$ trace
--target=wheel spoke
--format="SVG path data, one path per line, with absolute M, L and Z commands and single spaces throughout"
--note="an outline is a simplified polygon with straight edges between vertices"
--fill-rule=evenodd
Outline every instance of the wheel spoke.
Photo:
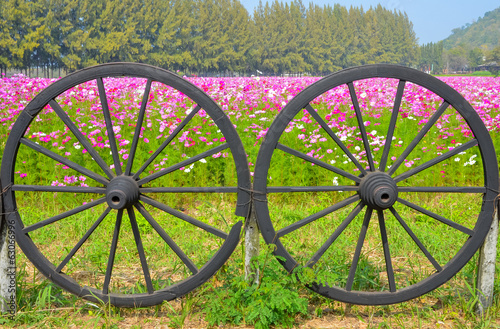
M 99 225 L 106 216 L 107 216 L 111 209 L 112 208 L 108 207 L 92 226 L 78 242 L 72 249 L 70 252 L 60 264 L 56 269 L 56 272 L 61 272 L 62 270 L 74 255 L 80 248 L 83 244 Z
M 347 191 L 352 191 L 357 192 L 359 189 L 359 187 L 350 185 L 351 186 L 267 186 L 267 193 L 277 193 L 300 192 L 327 192 L 334 191 L 338 192 Z
M 428 210 L 423 208 L 408 201 L 400 198 L 398 198 L 398 202 L 399 202 L 417 211 L 435 219 L 445 224 L 470 236 L 472 236 L 474 232 L 471 230 L 459 224 Z
M 449 106 L 450 104 L 444 101 L 438 109 L 429 120 L 425 125 L 419 132 L 415 138 L 403 152 L 399 157 L 393 164 L 388 172 L 389 175 L 392 175 L 399 167 L 411 152 L 422 139 L 431 128 L 435 124 L 439 118 Z
M 187 124 L 201 108 L 198 104 L 175 129 L 162 144 L 154 153 L 141 167 L 134 175 L 133 178 L 137 179 L 142 172 L 151 164 L 164 149 L 177 135 Z
M 346 291 L 352 291 L 352 286 L 354 282 L 354 278 L 357 267 L 361 253 L 362 248 L 365 240 L 366 234 L 372 213 L 372 208 L 367 208 L 362 226 L 356 247 L 351 266 L 349 272 L 346 284 Z
M 22 230 L 25 234 L 33 231 L 55 222 L 73 215 L 96 206 L 107 201 L 104 197 L 99 199 L 70 210 L 63 213 L 44 220 L 37 223 L 24 228 Z
M 189 165 L 201 159 L 212 155 L 222 151 L 228 148 L 229 144 L 225 143 L 223 144 L 192 157 L 177 164 L 164 169 L 159 171 L 144 178 L 139 180 L 137 183 L 139 186 L 147 183 L 153 180 L 163 176 L 173 171 L 177 170 L 181 168 Z
M 382 210 L 377 210 L 381 238 L 383 246 L 385 262 L 386 266 L 386 270 L 388 278 L 390 292 L 396 292 L 396 287 L 393 267 L 391 258 L 390 251 L 387 234 L 385 223 L 384 214 Z
M 365 128 L 364 123 L 356 94 L 353 83 L 349 81 L 348 86 L 352 102 L 356 115 L 358 123 L 359 130 L 360 130 L 365 149 L 370 168 L 373 172 L 375 169 L 375 167 L 367 135 Z
M 38 270 L 63 289 L 82 298 L 122 307 L 149 307 L 184 296 L 203 284 L 219 270 L 238 245 L 242 222 L 230 227 L 221 217 L 213 221 L 191 213 L 178 211 L 161 196 L 185 195 L 201 193 L 208 197 L 215 193 L 237 200 L 235 215 L 246 216 L 252 193 L 266 195 L 252 190 L 250 170 L 240 137 L 230 119 L 219 105 L 198 87 L 172 72 L 141 63 L 109 63 L 73 73 L 49 86 L 34 98 L 11 127 L 5 148 L 1 177 L 3 192 L 1 197 L 10 220 L 15 221 L 19 246 Z M 178 140 L 190 131 L 205 124 L 214 126 L 221 140 L 184 154 Z M 77 110 L 89 104 L 84 98 L 72 97 L 75 89 L 84 89 L 94 85 L 94 90 L 84 90 L 98 109 L 97 118 L 102 124 L 103 141 L 88 130 Z M 231 171 L 233 183 L 225 184 L 204 184 L 196 173 L 203 161 L 215 166 L 221 160 L 232 162 L 225 172 Z M 66 147 L 76 148 L 70 154 L 39 131 L 43 117 L 52 118 L 53 126 L 65 134 Z M 94 247 L 97 239 L 106 242 L 101 270 L 89 268 L 78 259 Z M 46 204 L 48 212 L 37 217 L 30 213 L 30 209 L 56 194 L 73 199 L 60 210 Z M 18 166 L 29 159 L 36 162 L 50 162 L 52 175 L 46 175 L 38 170 L 33 174 L 20 174 Z M 55 239 L 64 251 L 55 259 L 49 252 L 43 234 L 57 230 Z M 89 219 L 73 239 L 64 239 L 65 227 Z M 157 265 L 153 258 L 161 257 L 149 245 L 155 241 L 173 262 Z M 86 182 L 58 183 L 55 179 L 65 175 L 58 169 L 66 169 Z M 157 143 L 147 143 L 146 120 L 151 128 L 164 133 Z M 114 98 L 132 106 L 133 114 L 119 117 Z M 183 184 L 167 184 L 172 175 L 180 175 L 190 182 Z M 209 247 L 192 237 L 188 230 L 212 240 Z M 187 229 L 178 237 L 171 231 L 173 221 Z M 169 123 L 165 116 L 172 111 L 182 112 L 179 119 Z M 163 101 L 158 112 L 152 107 L 158 90 Z M 92 278 L 83 277 L 78 269 L 90 269 Z M 131 258 L 125 264 L 120 260 L 122 251 Z M 170 94 L 180 95 L 182 99 L 169 99 Z M 120 83 L 110 89 L 115 76 Z M 132 280 L 124 272 L 134 272 Z M 168 154 L 169 161 L 158 163 Z M 113 88 L 118 88 L 120 97 L 114 94 Z M 100 233 L 108 234 L 102 240 Z M 154 232 L 150 237 L 145 230 Z M 118 132 L 118 122 L 123 130 Z
M 172 250 L 177 255 L 193 274 L 195 274 L 199 271 L 195 264 L 192 261 L 182 250 L 168 234 L 154 219 L 151 215 L 141 204 L 137 204 L 136 207 L 138 210 L 144 217 L 148 222 L 157 232 Z
M 121 175 L 122 171 L 117 147 L 115 135 L 113 129 L 113 125 L 109 109 L 107 98 L 103 81 L 102 76 L 96 79 L 98 87 L 99 95 L 102 108 L 103 114 L 105 120 L 108 137 L 112 155 L 115 168 L 116 175 Z
M 149 97 L 152 81 L 151 79 L 148 79 L 146 85 L 137 121 L 133 139 L 126 165 L 125 175 L 130 175 L 132 168 L 138 143 L 140 136 L 142 126 L 146 108 Z
M 265 242 L 274 245 L 274 252 L 283 267 L 290 273 L 300 266 L 308 266 L 318 274 L 318 280 L 307 287 L 323 296 L 346 303 L 365 305 L 385 305 L 399 303 L 420 296 L 445 283 L 474 256 L 488 232 L 498 187 L 498 169 L 492 142 L 486 128 L 474 109 L 458 92 L 440 80 L 414 69 L 388 64 L 374 64 L 343 70 L 319 80 L 295 96 L 273 121 L 259 151 L 252 190 L 260 229 Z M 300 113 L 308 117 L 307 123 L 348 161 L 329 161 L 327 152 L 323 149 L 324 156 L 297 146 L 285 138 Z M 290 198 L 286 201 L 296 206 L 297 202 L 308 203 L 312 193 L 334 201 L 287 223 L 277 220 L 276 206 L 270 197 L 286 198 L 286 192 Z M 441 166 L 460 165 L 459 158 L 479 156 L 480 166 L 478 183 L 459 176 L 453 184 L 429 175 L 438 172 Z M 310 168 L 331 176 L 330 181 L 303 185 L 299 176 L 282 184 L 274 179 L 285 169 L 275 159 L 287 157 L 293 169 Z M 355 126 L 349 143 L 335 121 L 338 115 L 328 109 L 321 98 L 328 94 L 335 94 L 346 101 L 350 111 L 345 119 Z M 453 213 L 414 198 L 419 193 L 433 198 L 448 195 L 479 206 L 470 214 Z M 424 145 L 431 144 L 441 130 L 463 130 L 467 138 L 427 157 L 420 154 Z M 374 101 L 389 94 L 390 104 L 376 121 L 385 122 L 385 135 L 376 137 L 372 134 L 367 115 Z M 438 236 L 454 238 L 457 242 L 444 259 L 438 252 L 440 247 L 435 241 Z M 406 118 L 409 108 L 422 105 L 429 110 L 423 123 Z M 314 248 L 307 253 L 297 252 L 296 238 L 308 240 Z M 342 272 L 331 266 L 334 260 L 345 253 L 346 242 L 349 248 Z M 345 202 L 347 197 L 358 198 L 348 206 L 334 212 L 329 213 L 338 201 Z M 407 271 L 405 262 L 421 264 L 423 270 L 415 276 Z M 396 245 L 404 243 L 408 252 L 400 258 Z M 365 88 L 366 81 L 379 80 L 376 87 L 369 90 Z M 377 253 L 378 262 L 367 267 L 365 263 L 372 263 L 372 253 Z M 380 282 L 370 279 L 373 275 L 380 276 Z M 423 220 L 424 226 L 414 221 L 415 217 Z M 412 92 L 418 89 L 425 91 L 419 95 Z M 368 244 L 374 244 L 375 249 L 368 251 Z M 414 158 L 415 164 L 410 166 L 407 162 Z
M 154 290 L 151 279 L 150 273 L 147 262 L 140 234 L 138 226 L 133 208 L 128 208 L 127 210 L 129 217 L 137 248 L 143 271 L 145 281 L 147 289 L 149 294 L 153 294 Z
M 334 172 L 342 176 L 352 180 L 359 183 L 361 180 L 360 178 L 349 173 L 336 167 L 330 165 L 313 157 L 307 155 L 303 153 L 286 146 L 280 143 L 277 143 L 276 148 L 295 156 L 322 167 L 326 169 Z
M 140 193 L 237 193 L 240 189 L 237 187 L 222 186 L 218 187 L 161 187 L 144 188 L 140 188 Z
M 143 202 L 163 211 L 168 213 L 182 220 L 202 229 L 218 237 L 226 239 L 228 234 L 216 228 L 189 216 L 166 205 L 157 201 L 146 196 L 141 195 L 139 199 Z
M 279 230 L 276 234 L 277 237 L 282 237 L 310 223 L 331 213 L 351 204 L 359 200 L 359 196 L 360 195 L 356 194 L 329 207 L 292 224 Z
M 93 172 L 88 169 L 57 154 L 51 151 L 36 143 L 25 138 L 21 138 L 20 142 L 36 151 L 45 155 L 60 163 L 61 163 L 96 181 L 105 185 L 109 183 L 108 179 L 98 174 Z
M 364 175 L 366 175 L 366 170 L 362 167 L 360 163 L 336 135 L 328 125 L 319 115 L 309 103 L 305 108 L 311 115 L 320 125 L 328 134 L 355 165 L 360 171 Z
M 109 294 L 109 285 L 112 273 L 114 262 L 118 241 L 121 223 L 122 222 L 123 210 L 121 209 L 118 211 L 111 245 L 110 249 L 110 253 L 106 270 L 105 277 L 103 285 L 103 294 Z
M 110 179 L 114 177 L 113 173 L 105 162 L 92 146 L 86 138 L 81 132 L 71 119 L 55 100 L 51 100 L 49 103 L 52 108 L 60 118 L 66 125 L 84 148 L 87 150 L 94 160 L 100 167 L 104 172 Z
M 106 194 L 106 189 L 101 187 L 96 187 L 74 186 L 56 186 L 34 185 L 13 185 L 12 188 L 13 191 L 19 191 L 42 192 L 51 192 L 74 193 L 85 193 L 102 194 Z
M 398 86 L 394 104 L 393 108 L 390 122 L 387 135 L 386 136 L 386 140 L 384 146 L 383 152 L 379 167 L 379 171 L 385 171 L 386 167 L 393 136 L 401 103 L 403 94 L 405 87 L 406 81 L 400 79 Z
M 483 187 L 466 186 L 460 187 L 451 186 L 435 187 L 416 186 L 408 187 L 402 186 L 397 188 L 399 192 L 419 192 L 442 193 L 472 193 L 483 194 L 487 192 L 487 188 Z
M 389 209 L 408 234 L 417 245 L 427 258 L 432 264 L 439 273 L 442 269 L 442 268 L 439 264 L 425 247 L 423 244 L 409 227 L 399 214 L 395 209 L 394 207 L 390 207 Z
M 478 141 L 474 139 L 441 155 L 402 174 L 395 177 L 394 180 L 396 183 L 406 179 L 422 171 L 455 155 L 477 145 Z
M 351 212 L 335 231 L 319 249 L 307 263 L 306 266 L 313 267 L 319 260 L 322 256 L 335 241 L 340 235 L 356 216 L 357 216 L 364 206 L 363 202 L 359 202 L 358 204 Z

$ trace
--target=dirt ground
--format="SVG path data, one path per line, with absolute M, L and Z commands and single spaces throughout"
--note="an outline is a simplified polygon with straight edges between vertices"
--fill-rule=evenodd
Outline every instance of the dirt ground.
M 310 329 L 349 328 L 363 329 L 368 328 L 457 328 L 500 328 L 500 317 L 493 316 L 493 321 L 483 323 L 480 318 L 471 319 L 458 311 L 441 307 L 440 302 L 436 300 L 433 306 L 429 306 L 434 302 L 431 298 L 427 298 L 406 303 L 405 307 L 391 306 L 352 306 L 340 303 L 335 303 L 335 309 L 323 309 L 321 317 L 315 316 L 315 309 L 310 307 L 308 317 L 297 317 L 294 328 Z M 156 314 L 149 310 L 141 311 L 127 311 L 119 315 L 112 316 L 108 319 L 104 318 L 99 321 L 98 327 L 136 328 L 153 329 L 182 328 L 191 329 L 208 328 L 208 323 L 202 318 L 202 310 L 198 310 L 192 315 L 188 315 L 182 324 L 178 322 L 180 316 L 160 312 Z M 84 327 L 93 323 L 90 327 L 96 327 L 95 317 L 86 315 L 82 318 Z M 226 328 L 249 329 L 255 327 L 242 325 L 238 326 L 221 325 L 215 328 Z M 75 323 L 75 328 L 80 326 Z

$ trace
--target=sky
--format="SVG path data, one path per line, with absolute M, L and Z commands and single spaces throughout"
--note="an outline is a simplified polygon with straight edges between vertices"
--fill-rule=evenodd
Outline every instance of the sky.
M 452 30 L 463 26 L 468 23 L 472 23 L 487 12 L 500 7 L 500 0 L 455 0 L 451 1 L 433 0 L 367 0 L 363 1 L 351 0 L 336 0 L 332 1 L 322 0 L 302 0 L 302 2 L 307 8 L 310 2 L 322 6 L 326 4 L 332 5 L 337 3 L 348 8 L 352 6 L 357 7 L 363 6 L 364 11 L 368 10 L 371 6 L 376 7 L 379 3 L 384 7 L 391 10 L 395 9 L 406 13 L 413 24 L 414 29 L 420 45 L 432 42 L 437 42 L 446 38 L 452 34 Z M 239 0 L 251 15 L 255 7 L 259 5 L 259 0 Z M 268 1 L 270 5 L 275 0 L 262 0 L 263 5 Z M 278 0 L 281 2 L 291 2 L 288 0 Z

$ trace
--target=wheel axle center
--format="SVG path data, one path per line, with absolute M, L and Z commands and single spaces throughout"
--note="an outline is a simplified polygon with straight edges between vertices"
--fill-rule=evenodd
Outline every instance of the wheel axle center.
M 383 172 L 371 172 L 363 177 L 359 185 L 359 194 L 362 201 L 372 208 L 379 210 L 383 210 L 389 208 L 396 202 L 398 195 L 398 189 L 396 184 L 392 178 L 387 174 Z
M 132 177 L 128 176 L 119 176 L 114 178 L 113 178 L 106 188 L 106 200 L 109 206 L 114 209 L 124 209 L 129 207 L 133 205 L 138 201 L 139 197 L 139 187 L 136 182 Z

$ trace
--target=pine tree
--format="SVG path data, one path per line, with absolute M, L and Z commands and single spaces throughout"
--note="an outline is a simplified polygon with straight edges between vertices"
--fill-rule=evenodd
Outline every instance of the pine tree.
M 226 70 L 233 71 L 245 71 L 249 68 L 246 62 L 250 49 L 255 45 L 252 42 L 252 38 L 250 25 L 251 23 L 249 15 L 246 9 L 242 6 L 240 2 L 236 0 L 223 0 L 221 2 L 223 11 L 222 18 L 223 33 L 227 38 L 227 42 L 224 46 L 224 50 L 220 57 L 221 62 L 220 67 Z
M 406 13 L 399 12 L 396 16 L 396 32 L 395 34 L 396 46 L 399 50 L 398 53 L 400 56 L 398 60 L 399 61 L 394 64 L 398 64 L 411 66 L 416 64 L 419 57 L 419 47 L 418 47 L 416 35 L 413 29 L 413 25 L 409 19 Z
M 220 71 L 219 55 L 223 52 L 223 44 L 228 42 L 227 37 L 222 34 L 221 25 L 222 14 L 220 4 L 217 0 L 204 0 L 202 1 L 197 1 L 195 7 L 197 9 L 194 16 L 196 17 L 194 28 L 194 32 L 195 36 L 193 40 L 193 54 L 196 60 L 196 69 L 199 71 Z
M 8 0 L 4 9 L 4 13 L 7 23 L 7 29 L 10 33 L 10 38 L 14 41 L 10 43 L 11 65 L 18 68 L 29 70 L 32 65 L 33 52 L 47 33 L 47 27 L 40 21 L 36 15 L 37 11 L 37 3 L 35 2 L 20 0 Z
M 195 64 L 193 53 L 194 24 L 196 19 L 193 14 L 195 3 L 191 0 L 178 0 L 176 1 L 160 1 L 156 7 L 159 11 L 159 15 L 157 15 L 157 38 L 151 42 L 153 48 L 148 57 L 151 64 L 156 65 L 172 70 L 183 70 L 187 68 L 193 68 Z
M 66 5 L 70 7 L 69 20 L 70 28 L 67 32 L 67 36 L 63 41 L 63 45 L 66 50 L 67 55 L 63 58 L 63 62 L 67 69 L 71 71 L 82 68 L 86 66 L 98 64 L 98 36 L 99 27 L 95 23 L 104 9 L 106 0 L 64 0 Z
M 0 6 L 0 74 L 6 72 L 11 65 L 11 53 L 10 51 L 15 44 L 15 42 L 11 35 L 12 33 L 8 15 L 7 17 L 7 4 Z

